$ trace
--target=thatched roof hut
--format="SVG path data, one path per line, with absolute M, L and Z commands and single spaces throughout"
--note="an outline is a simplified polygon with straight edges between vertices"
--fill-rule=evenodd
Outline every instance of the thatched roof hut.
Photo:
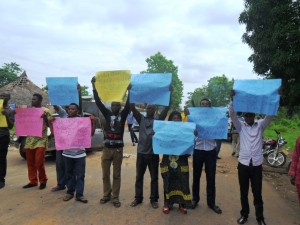
M 26 71 L 24 71 L 17 80 L 6 85 L 0 88 L 0 93 L 4 92 L 8 92 L 11 94 L 11 98 L 9 102 L 11 104 L 16 104 L 17 107 L 25 106 L 26 105 L 27 107 L 31 107 L 31 100 L 34 93 L 38 93 L 42 95 L 43 96 L 43 100 L 42 105 L 45 106 L 49 103 L 49 99 L 47 93 L 46 93 L 31 81 L 29 80 L 27 76 Z

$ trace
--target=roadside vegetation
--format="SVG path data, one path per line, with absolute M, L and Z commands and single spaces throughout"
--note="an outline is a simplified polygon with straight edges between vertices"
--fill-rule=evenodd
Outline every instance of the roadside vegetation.
M 275 129 L 281 132 L 282 136 L 286 139 L 287 143 L 286 147 L 290 149 L 290 154 L 294 149 L 297 137 L 299 137 L 300 135 L 300 112 L 295 113 L 291 118 L 287 118 L 287 109 L 284 107 L 280 107 L 280 108 L 276 117 L 267 128 L 264 133 L 264 137 L 276 139 L 277 135 L 274 130 Z

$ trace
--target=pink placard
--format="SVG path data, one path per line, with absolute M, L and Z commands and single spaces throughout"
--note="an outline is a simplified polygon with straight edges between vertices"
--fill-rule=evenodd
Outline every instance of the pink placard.
M 73 118 L 56 118 L 53 124 L 55 142 L 56 150 L 76 149 L 83 148 L 90 148 L 91 146 L 91 122 L 90 118 L 75 117 Z
M 16 134 L 18 136 L 27 136 L 42 137 L 43 120 L 42 116 L 44 112 L 43 108 L 16 108 L 15 110 L 16 114 L 15 114 Z

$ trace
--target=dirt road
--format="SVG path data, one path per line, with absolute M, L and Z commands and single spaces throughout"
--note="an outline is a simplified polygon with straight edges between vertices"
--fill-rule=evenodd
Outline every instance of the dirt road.
M 97 224 L 122 225 L 151 224 L 156 225 L 179 224 L 226 225 L 230 225 L 237 224 L 236 220 L 239 215 L 240 206 L 239 193 L 239 188 L 236 169 L 237 159 L 231 156 L 230 144 L 223 143 L 220 156 L 223 158 L 218 160 L 216 184 L 217 188 L 217 195 L 216 202 L 224 212 L 220 215 L 216 214 L 206 206 L 205 188 L 206 182 L 203 176 L 201 180 L 201 196 L 200 205 L 194 210 L 189 210 L 187 215 L 181 215 L 176 207 L 167 216 L 162 213 L 163 198 L 162 193 L 162 180 L 160 177 L 160 190 L 159 209 L 152 209 L 148 199 L 149 195 L 149 189 L 150 179 L 147 171 L 144 182 L 144 203 L 134 208 L 130 207 L 130 203 L 133 199 L 134 195 L 136 148 L 132 146 L 128 141 L 128 133 L 126 130 L 125 139 L 127 141 L 125 149 L 125 156 L 122 168 L 122 182 L 120 198 L 122 205 L 120 208 L 116 208 L 110 203 L 103 205 L 99 204 L 99 201 L 102 196 L 102 185 L 100 160 L 101 152 L 96 152 L 90 153 L 87 157 L 86 180 L 84 193 L 89 202 L 88 204 L 83 204 L 72 200 L 66 203 L 62 199 L 65 194 L 65 190 L 55 193 L 50 192 L 51 187 L 56 185 L 55 163 L 53 158 L 47 158 L 46 167 L 46 171 L 49 179 L 45 190 L 39 190 L 38 188 L 22 189 L 22 186 L 28 183 L 26 161 L 21 158 L 16 149 L 11 148 L 8 155 L 8 171 L 5 188 L 0 190 L 0 225 L 38 225 L 43 224 L 47 225 L 68 224 L 96 225 Z M 299 207 L 292 207 L 290 201 L 288 201 L 276 191 L 272 182 L 264 180 L 263 185 L 263 197 L 265 204 L 265 211 L 266 223 L 270 225 L 291 225 L 300 223 Z M 249 219 L 247 224 L 252 225 L 257 224 L 255 218 L 251 194 L 249 200 L 251 204 Z M 294 202 L 296 202 L 296 194 L 294 193 Z M 190 166 L 190 181 L 192 169 Z

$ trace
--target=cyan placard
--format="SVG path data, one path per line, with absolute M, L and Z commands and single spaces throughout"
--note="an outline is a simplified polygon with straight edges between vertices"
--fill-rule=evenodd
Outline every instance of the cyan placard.
M 153 150 L 155 154 L 179 155 L 189 154 L 193 154 L 194 144 L 194 131 L 196 127 L 195 123 L 186 122 L 182 122 L 164 121 L 154 120 L 154 124 L 153 127 L 155 134 L 153 137 Z
M 235 80 L 233 88 L 235 92 L 235 95 L 233 99 L 233 107 L 235 112 L 249 112 L 270 115 L 276 115 L 278 110 L 280 97 L 278 91 L 281 85 L 281 79 L 270 79 L 266 80 Z
M 206 139 L 227 139 L 228 125 L 228 117 L 226 116 L 227 108 L 215 107 L 191 107 L 193 108 L 189 108 L 190 115 L 188 117 L 188 121 L 191 122 L 195 122 L 196 124 L 196 128 L 198 132 L 198 137 L 200 137 Z
M 169 88 L 172 80 L 172 74 L 168 73 L 147 73 L 143 74 L 136 74 L 131 76 L 130 103 L 142 103 L 155 104 L 167 106 L 169 105 L 170 97 L 170 92 Z
M 45 79 L 48 87 L 48 94 L 52 105 L 60 105 L 65 106 L 71 104 L 69 103 L 74 103 L 79 104 L 79 99 L 77 85 L 78 87 L 78 78 L 76 77 L 49 77 Z

